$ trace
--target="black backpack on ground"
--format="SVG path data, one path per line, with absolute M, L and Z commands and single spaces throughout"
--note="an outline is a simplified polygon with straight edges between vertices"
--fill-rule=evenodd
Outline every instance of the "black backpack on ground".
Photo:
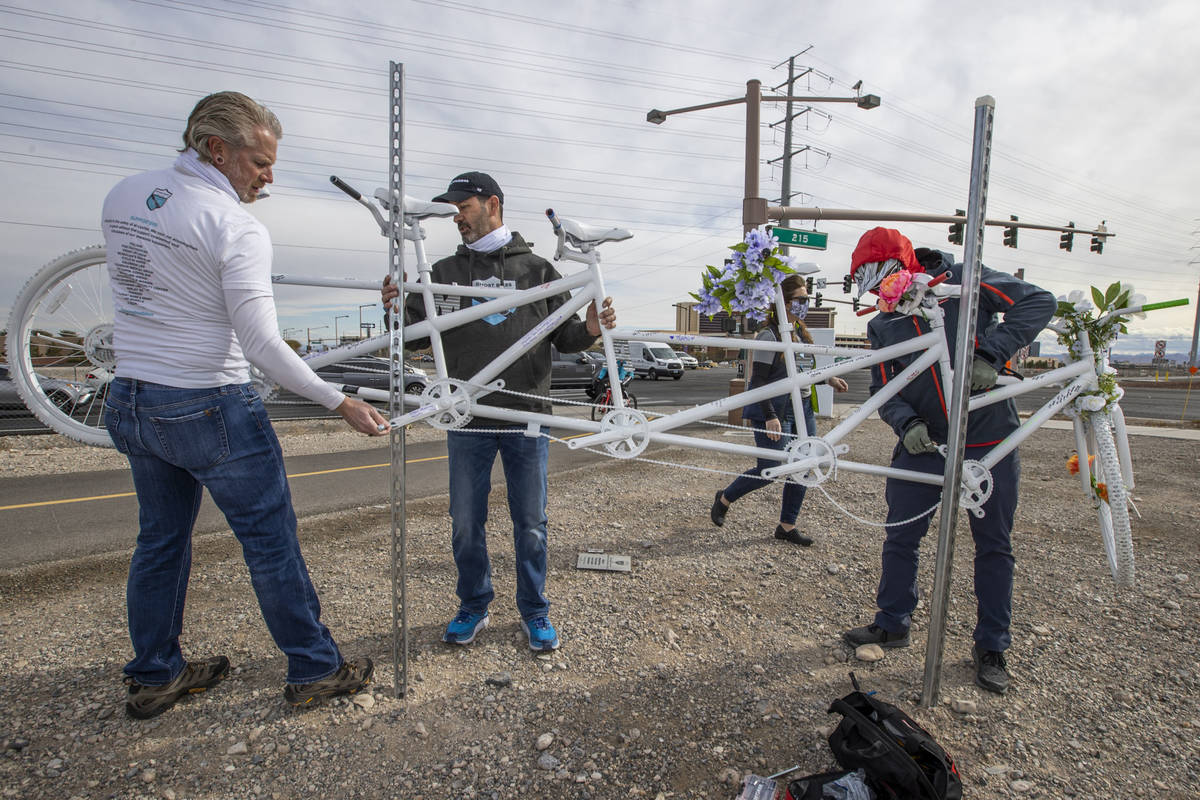
M 899 708 L 861 691 L 854 673 L 849 673 L 855 691 L 832 703 L 828 713 L 841 714 L 843 718 L 829 738 L 829 744 L 839 764 L 846 770 L 864 769 L 868 782 L 881 798 L 902 798 L 906 800 L 962 800 L 962 784 L 953 760 L 931 735 Z

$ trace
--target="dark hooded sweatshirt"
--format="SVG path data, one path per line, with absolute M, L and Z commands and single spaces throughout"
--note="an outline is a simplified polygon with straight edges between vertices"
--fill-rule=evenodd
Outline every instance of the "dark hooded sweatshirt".
M 982 267 L 974 353 L 999 371 L 1020 348 L 1030 345 L 1055 313 L 1057 302 L 1051 293 L 1005 273 Z M 880 416 L 901 437 L 915 422 L 924 421 L 934 442 L 945 444 L 948 436 L 948 411 L 951 387 L 944 386 L 936 364 L 924 372 L 880 408 Z M 1000 441 L 1020 425 L 1016 407 L 1011 399 L 971 412 L 968 417 L 966 446 L 990 446 Z M 867 327 L 872 349 L 879 349 L 931 332 L 928 322 L 919 318 L 895 313 L 876 314 Z M 954 262 L 950 253 L 919 247 L 914 254 L 929 275 L 936 276 L 949 271 L 949 283 L 961 283 L 963 264 Z M 872 368 L 871 395 L 875 393 L 922 354 L 918 352 L 893 359 Z M 945 316 L 945 330 L 952 368 L 959 369 L 956 352 L 959 300 L 957 296 L 939 301 Z
M 570 298 L 570 293 L 563 293 L 456 327 L 442 333 L 449 378 L 469 379 Z M 520 235 L 515 231 L 509 244 L 490 253 L 478 253 L 461 244 L 454 255 L 440 260 L 432 266 L 431 278 L 434 283 L 529 289 L 559 279 L 560 275 L 548 261 L 534 254 Z M 590 346 L 597 339 L 587 331 L 585 322 L 576 315 L 567 319 L 501 374 L 505 389 L 545 397 L 549 395 L 551 367 L 551 342 L 561 352 L 578 352 Z M 550 401 L 494 392 L 479 399 L 480 404 L 550 414 Z M 471 297 L 454 298 L 435 294 L 439 314 L 466 308 L 485 300 Z M 406 324 L 425 320 L 424 300 L 418 293 L 411 293 L 406 300 Z M 427 339 L 405 342 L 406 349 L 420 349 L 430 345 Z

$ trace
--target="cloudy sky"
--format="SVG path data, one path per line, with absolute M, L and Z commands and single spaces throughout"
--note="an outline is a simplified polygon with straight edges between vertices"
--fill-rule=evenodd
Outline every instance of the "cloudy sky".
M 0 206 L 0 319 L 26 278 L 58 253 L 99 242 L 99 208 L 108 189 L 124 175 L 169 165 L 191 106 L 208 92 L 235 88 L 271 106 L 284 124 L 273 197 L 252 207 L 273 233 L 276 271 L 294 275 L 376 278 L 386 271 L 386 247 L 368 214 L 327 183 L 336 173 L 367 193 L 386 184 L 388 61 L 404 63 L 407 192 L 431 198 L 458 172 L 477 168 L 494 174 L 506 192 L 506 221 L 549 258 L 553 241 L 543 208 L 587 222 L 627 227 L 636 237 L 603 249 L 606 276 L 623 324 L 668 329 L 706 264 L 718 264 L 739 236 L 744 167 L 744 107 L 737 106 L 672 116 L 660 127 L 645 122 L 646 112 L 740 97 L 749 78 L 769 89 L 785 80 L 788 56 L 811 73 L 796 85 L 802 95 L 849 96 L 854 82 L 883 99 L 880 109 L 821 104 L 797 119 L 792 205 L 939 213 L 966 206 L 974 102 L 982 94 L 997 101 L 988 217 L 1089 228 L 1104 219 L 1115 236 L 1097 256 L 1079 236 L 1071 254 L 1059 249 L 1056 233 L 1021 231 L 1018 250 L 1001 246 L 1001 230 L 988 228 L 983 261 L 1060 293 L 1126 279 L 1154 300 L 1196 296 L 1200 265 L 1200 162 L 1194 151 L 1200 112 L 1200 7 L 1190 0 L 973 3 L 912 0 L 856 3 L 671 1 L 345 0 L 337 4 L 262 0 L 13 0 L 0 3 L 0 168 L 4 178 Z M 355 328 L 371 295 L 281 287 L 277 297 L 283 327 L 325 326 L 317 336 Z M 1149 339 L 1168 338 L 1172 352 L 1189 349 L 1195 305 L 1142 320 L 1119 350 L 1141 351 Z M 821 264 L 836 299 L 857 237 L 872 224 L 825 221 L 829 250 L 803 254 Z M 779 199 L 782 144 L 782 106 L 762 108 L 762 197 Z M 917 244 L 950 249 L 944 224 L 898 224 Z M 432 221 L 428 247 L 433 258 L 452 251 L 458 237 L 449 221 Z M 865 323 L 843 312 L 838 331 L 862 332 Z

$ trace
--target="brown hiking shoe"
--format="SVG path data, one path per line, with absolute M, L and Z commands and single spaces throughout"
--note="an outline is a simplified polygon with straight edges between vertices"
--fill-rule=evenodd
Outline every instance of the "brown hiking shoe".
M 373 661 L 368 657 L 364 656 L 351 661 L 344 661 L 341 667 L 333 674 L 323 679 L 307 684 L 286 684 L 284 692 L 286 701 L 296 707 L 315 705 L 314 701 L 346 694 L 354 694 L 371 682 L 373 671 Z
M 129 717 L 137 719 L 149 719 L 165 711 L 186 695 L 203 692 L 225 678 L 228 674 L 229 660 L 224 655 L 197 661 L 188 662 L 176 678 L 167 684 L 152 686 L 142 685 L 128 675 L 123 679 L 128 688 L 126 711 Z

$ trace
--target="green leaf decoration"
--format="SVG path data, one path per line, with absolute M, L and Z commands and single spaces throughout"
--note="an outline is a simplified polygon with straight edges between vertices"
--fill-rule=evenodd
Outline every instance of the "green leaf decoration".
M 1104 296 L 1097 287 L 1091 287 L 1091 293 L 1093 301 L 1098 309 L 1103 309 L 1105 306 Z
M 1115 282 L 1109 286 L 1105 293 L 1105 307 L 1109 307 L 1121 292 L 1120 282 Z

